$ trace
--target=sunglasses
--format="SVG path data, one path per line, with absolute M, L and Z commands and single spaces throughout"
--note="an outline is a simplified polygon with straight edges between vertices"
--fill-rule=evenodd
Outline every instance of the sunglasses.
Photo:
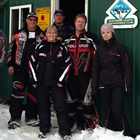
M 37 21 L 37 19 L 27 19 L 30 21 Z

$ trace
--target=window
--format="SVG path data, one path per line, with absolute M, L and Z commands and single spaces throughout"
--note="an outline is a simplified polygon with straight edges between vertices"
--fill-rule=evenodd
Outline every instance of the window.
M 9 41 L 11 41 L 12 34 L 13 36 L 17 31 L 18 30 L 22 28 L 26 23 L 26 17 L 29 12 L 31 12 L 31 4 L 27 5 L 17 6 L 10 7 L 10 17 L 9 32 Z

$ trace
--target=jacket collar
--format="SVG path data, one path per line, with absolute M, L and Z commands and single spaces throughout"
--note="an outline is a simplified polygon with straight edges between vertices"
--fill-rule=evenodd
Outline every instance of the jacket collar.
M 103 37 L 102 39 L 103 45 L 106 47 L 111 47 L 114 43 L 116 40 L 114 34 L 111 39 L 107 41 L 103 40 Z

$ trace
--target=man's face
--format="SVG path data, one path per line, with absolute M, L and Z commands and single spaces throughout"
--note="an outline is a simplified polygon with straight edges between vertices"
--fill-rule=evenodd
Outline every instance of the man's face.
M 26 23 L 27 23 L 28 30 L 31 30 L 36 29 L 37 24 L 38 20 L 38 19 L 34 17 L 30 17 L 26 19 Z
M 78 17 L 75 22 L 75 26 L 76 30 L 81 32 L 84 31 L 86 23 L 86 20 L 84 18 L 80 17 Z
M 54 15 L 54 19 L 56 24 L 60 24 L 63 23 L 65 16 L 61 13 L 57 13 Z

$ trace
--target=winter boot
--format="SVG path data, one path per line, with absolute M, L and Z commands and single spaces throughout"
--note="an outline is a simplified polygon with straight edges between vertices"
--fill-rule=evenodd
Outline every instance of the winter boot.
M 31 120 L 27 120 L 26 123 L 26 124 L 34 127 L 39 126 L 39 121 L 35 119 L 29 119 Z
M 62 139 L 65 140 L 71 140 L 71 137 L 73 136 L 69 135 L 66 135 L 62 136 Z
M 50 131 L 49 131 L 46 133 L 41 132 L 38 134 L 38 138 L 42 139 L 46 138 L 48 134 Z
M 16 121 L 10 120 L 8 122 L 8 128 L 11 129 L 17 129 L 15 128 L 20 127 L 20 120 L 14 120 Z

